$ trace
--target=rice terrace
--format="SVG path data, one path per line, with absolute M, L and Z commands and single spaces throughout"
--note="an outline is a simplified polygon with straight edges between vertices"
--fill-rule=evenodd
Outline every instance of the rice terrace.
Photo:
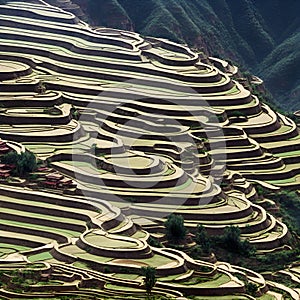
M 254 75 L 246 76 L 232 63 L 162 38 L 146 37 L 134 32 L 101 27 L 93 28 L 70 12 L 38 0 L 25 1 L 0 1 L 0 280 L 0 299 L 221 299 L 300 300 L 300 277 L 299 228 L 295 224 L 299 212 L 300 170 L 300 151 L 299 112 L 290 117 L 278 112 L 262 100 L 265 92 L 263 81 Z

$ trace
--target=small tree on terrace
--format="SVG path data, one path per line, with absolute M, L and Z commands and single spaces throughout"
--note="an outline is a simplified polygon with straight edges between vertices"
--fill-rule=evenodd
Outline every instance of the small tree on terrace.
M 143 267 L 141 268 L 141 272 L 144 277 L 144 282 L 147 294 L 151 294 L 151 292 L 154 286 L 155 286 L 156 280 L 156 272 L 155 268 L 151 267 L 147 266 L 149 267 Z
M 170 216 L 169 214 L 167 221 L 165 222 L 166 234 L 168 240 L 173 243 L 177 243 L 181 241 L 185 238 L 187 231 L 184 225 L 184 220 L 182 216 L 180 215 L 171 214 Z
M 23 176 L 35 170 L 37 165 L 36 159 L 35 155 L 31 152 L 27 151 L 23 152 L 20 154 L 14 151 L 13 151 L 6 154 L 1 157 L 1 162 L 7 164 L 15 165 L 16 167 L 15 172 L 16 170 L 17 176 Z
M 240 236 L 241 234 L 239 227 L 233 226 L 227 226 L 224 231 L 224 233 L 222 237 L 221 238 L 223 245 L 228 251 L 239 253 L 246 256 L 249 256 L 255 253 L 255 247 L 250 244 L 248 240 L 246 240 L 242 241 Z
M 195 240 L 196 242 L 201 248 L 206 255 L 210 253 L 211 251 L 211 244 L 210 237 L 209 237 L 207 232 L 204 226 L 200 224 L 201 225 L 198 225 L 196 234 L 196 238 Z

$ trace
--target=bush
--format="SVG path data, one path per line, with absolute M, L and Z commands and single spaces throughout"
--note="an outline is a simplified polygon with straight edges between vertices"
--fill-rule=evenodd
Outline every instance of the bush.
M 34 154 L 31 152 L 26 151 L 19 154 L 18 153 L 13 151 L 8 153 L 1 157 L 1 162 L 5 164 L 12 164 L 16 166 L 15 173 L 16 171 L 16 175 L 21 177 L 35 170 L 37 166 L 36 158 Z
M 244 113 L 240 111 L 237 110 L 233 111 L 231 115 L 234 117 L 246 117 L 245 113 Z
M 300 217 L 299 219 L 300 211 L 300 198 L 298 194 L 296 192 L 292 191 L 282 191 L 280 192 L 275 194 L 275 193 L 268 196 L 268 197 L 276 202 L 280 207 L 280 214 L 277 216 L 280 217 L 284 220 L 284 222 L 288 227 L 290 231 L 294 231 L 298 234 L 300 234 Z
M 256 296 L 258 290 L 258 286 L 255 284 L 250 282 L 246 284 L 246 293 L 254 297 Z
M 240 237 L 240 230 L 238 227 L 234 226 L 229 226 L 231 227 L 226 227 L 223 235 L 221 236 L 220 241 L 225 249 L 226 249 L 231 252 L 235 252 L 246 256 L 250 256 L 255 252 L 255 248 L 250 244 L 248 240 L 242 241 Z
M 263 187 L 264 186 L 257 185 L 255 188 L 258 195 L 259 196 L 263 196 L 263 197 L 267 195 L 267 193 L 268 195 L 270 191 Z
M 259 263 L 258 268 L 255 269 L 259 272 L 260 272 L 268 270 L 269 271 L 273 271 L 283 269 L 289 265 L 292 262 L 299 259 L 300 250 L 298 249 L 294 249 L 296 250 L 286 250 L 279 252 L 271 253 L 257 257 L 257 259 Z M 273 263 L 276 262 L 276 264 Z
M 148 240 L 148 244 L 153 247 L 161 248 L 162 246 L 162 244 L 155 238 L 151 236 L 150 236 Z
M 156 269 L 152 267 L 142 267 L 141 269 L 141 273 L 144 277 L 144 282 L 147 293 L 150 294 L 152 290 L 155 285 L 156 281 Z
M 182 216 L 180 215 L 170 214 L 172 215 L 169 215 L 167 220 L 165 223 L 166 233 L 167 239 L 171 242 L 176 243 L 180 242 L 185 238 L 187 231 L 184 225 L 184 220 Z
M 192 248 L 189 254 L 192 258 L 197 260 L 204 256 L 203 250 L 202 250 L 201 246 L 197 245 L 196 246 Z
M 196 238 L 195 240 L 197 244 L 201 247 L 203 254 L 207 255 L 210 254 L 211 250 L 211 241 L 204 226 L 202 225 L 198 225 L 196 234 Z

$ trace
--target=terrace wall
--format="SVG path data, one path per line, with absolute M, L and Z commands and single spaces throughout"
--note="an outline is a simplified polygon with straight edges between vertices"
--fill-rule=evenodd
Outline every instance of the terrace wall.
M 241 294 L 245 293 L 245 287 L 243 286 L 229 287 L 222 287 L 206 288 L 194 287 L 191 285 L 187 286 L 179 285 L 174 285 L 160 282 L 156 282 L 156 287 L 167 289 L 176 289 L 176 290 L 181 292 L 185 295 L 188 296 L 192 295 L 197 296 L 223 296 L 237 294 Z
M 47 231 L 43 231 L 31 228 L 20 227 L 16 226 L 12 226 L 8 225 L 0 224 L 0 229 L 9 232 L 13 232 L 30 235 L 36 236 L 40 236 L 46 238 L 55 240 L 59 242 L 60 243 L 65 243 L 69 240 L 64 236 L 51 232 Z
M 43 243 L 41 243 L 25 239 L 13 237 L 7 237 L 1 236 L 0 239 L 0 243 L 7 244 L 18 245 L 27 247 L 31 248 L 35 248 L 43 246 Z
M 63 23 L 74 24 L 78 23 L 79 19 L 70 13 L 64 12 L 65 15 L 69 15 L 69 18 L 62 18 L 51 16 L 41 15 L 29 10 L 14 9 L 7 7 L 1 7 L 1 14 L 10 16 L 11 15 L 17 16 L 20 17 L 29 18 L 35 20 L 38 16 L 38 19 L 42 19 L 46 21 Z M 50 10 L 49 13 L 51 14 Z
M 24 190 L 21 191 L 17 190 L 0 187 L 0 190 L 2 195 L 14 198 L 14 197 L 27 200 L 40 202 L 42 201 L 46 203 L 54 204 L 72 208 L 84 209 L 93 211 L 97 211 L 98 209 L 97 207 L 89 203 L 85 203 L 84 201 L 80 201 L 76 199 L 68 199 L 56 197 L 56 195 L 51 196 L 47 194 L 43 193 L 29 193 L 28 191 Z M 72 216 L 76 216 L 76 214 L 72 214 Z
M 70 36 L 80 38 L 84 41 L 86 40 L 90 42 L 102 44 L 107 44 L 122 47 L 126 49 L 134 49 L 131 43 L 114 38 L 109 38 L 101 37 L 91 31 L 87 31 L 86 29 L 76 28 L 67 28 L 61 29 L 61 26 L 58 24 L 54 24 L 57 26 L 43 26 L 39 24 L 35 23 L 33 24 L 25 23 L 21 21 L 11 20 L 5 20 L 1 19 L 0 24 L 3 26 L 12 27 L 16 27 L 29 30 L 39 31 L 51 33 L 60 35 L 65 36 L 66 34 Z
M 153 257 L 153 253 L 150 250 L 149 245 L 148 247 L 146 243 L 143 248 L 128 249 L 108 248 L 103 248 L 99 246 L 96 246 L 87 242 L 84 238 L 85 237 L 81 236 L 80 239 L 77 240 L 76 245 L 80 248 L 85 250 L 90 253 L 94 255 L 108 257 L 123 259 L 143 259 Z

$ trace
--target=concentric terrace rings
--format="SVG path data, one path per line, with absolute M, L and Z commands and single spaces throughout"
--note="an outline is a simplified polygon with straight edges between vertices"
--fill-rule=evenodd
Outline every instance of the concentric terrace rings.
M 226 145 L 222 128 L 222 112 L 214 110 L 194 89 L 182 85 L 177 87 L 176 91 L 169 89 L 163 84 L 153 87 L 152 83 L 147 84 L 147 80 L 130 80 L 107 87 L 95 97 L 91 97 L 90 103 L 83 110 L 79 121 L 84 131 L 89 121 L 89 115 L 95 127 L 92 135 L 97 139 L 97 143 L 91 146 L 90 163 L 100 171 L 98 175 L 93 174 L 93 181 L 88 183 L 96 186 L 102 190 L 100 198 L 115 203 L 122 207 L 142 206 L 163 208 L 153 211 L 153 217 L 164 217 L 170 213 L 170 209 L 174 211 L 179 207 L 192 201 L 196 205 L 206 205 L 212 201 L 215 193 L 211 193 L 211 189 L 219 189 L 226 162 Z M 117 146 L 102 152 L 101 147 L 101 139 L 107 137 Z M 80 151 L 84 151 L 80 140 L 74 144 L 73 158 L 75 161 Z M 95 199 L 95 195 L 88 189 L 83 188 L 82 193 L 89 199 Z M 75 178 L 80 182 L 82 177 L 80 172 L 75 172 Z M 101 149 L 96 149 L 99 144 Z M 164 209 L 167 205 L 168 211 Z

